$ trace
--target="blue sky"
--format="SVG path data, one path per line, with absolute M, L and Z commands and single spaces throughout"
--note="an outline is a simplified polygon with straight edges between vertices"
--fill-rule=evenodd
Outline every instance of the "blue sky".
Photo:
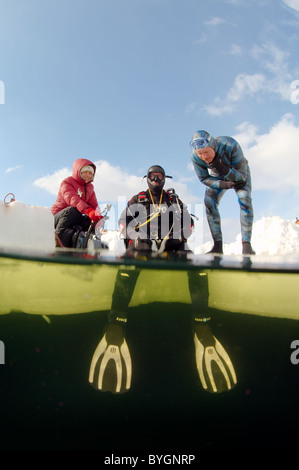
M 202 208 L 205 187 L 199 182 L 191 165 L 189 141 L 195 129 L 205 129 L 213 135 L 230 135 L 239 140 L 252 171 L 255 220 L 276 215 L 292 220 L 298 215 L 299 69 L 299 0 L 115 0 L 0 0 L 0 200 L 9 192 L 13 192 L 18 200 L 30 205 L 52 206 L 62 178 L 70 174 L 73 160 L 85 156 L 98 164 L 95 186 L 100 206 L 106 202 L 121 205 L 134 194 L 146 186 L 142 178 L 150 164 L 161 164 L 173 178 L 168 185 L 174 187 L 183 200 L 198 214 Z M 230 190 L 223 198 L 220 207 L 226 241 L 233 241 L 239 230 L 239 209 L 234 192 Z

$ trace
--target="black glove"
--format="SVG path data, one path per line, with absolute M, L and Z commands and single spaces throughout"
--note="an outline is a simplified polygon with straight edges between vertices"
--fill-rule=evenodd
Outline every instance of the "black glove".
M 167 190 L 166 188 L 166 193 L 171 197 L 178 198 L 178 195 L 176 193 L 174 188 L 168 188 Z
M 219 184 L 219 188 L 222 189 L 230 189 L 235 187 L 235 183 L 232 181 L 228 181 L 220 180 Z
M 218 171 L 218 173 L 224 176 L 228 174 L 229 170 L 229 167 L 223 163 L 223 162 L 219 156 L 217 155 L 216 155 L 212 162 L 208 165 L 212 168 Z
M 142 239 L 138 237 L 134 241 L 134 246 L 135 250 L 140 251 L 150 251 L 151 249 L 151 240 L 147 239 Z
M 246 184 L 246 181 L 241 181 L 239 182 L 235 182 L 234 184 L 234 188 L 235 190 L 239 190 L 243 188 Z

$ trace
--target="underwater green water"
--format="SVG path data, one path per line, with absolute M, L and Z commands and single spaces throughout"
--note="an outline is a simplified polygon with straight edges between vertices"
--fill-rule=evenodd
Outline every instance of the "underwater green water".
M 49 317 L 51 322 L 41 316 L 16 313 L 0 316 L 0 338 L 5 346 L 5 364 L 0 365 L 0 450 L 95 450 L 102 451 L 141 450 L 172 451 L 239 450 L 296 449 L 298 441 L 298 418 L 299 366 L 291 362 L 291 342 L 299 338 L 299 320 L 267 317 L 213 310 L 211 323 L 213 332 L 225 347 L 233 361 L 239 382 L 233 390 L 219 394 L 211 394 L 202 389 L 196 369 L 191 324 L 191 306 L 187 304 L 156 302 L 129 308 L 125 335 L 131 352 L 133 368 L 132 387 L 128 392 L 118 395 L 95 390 L 87 381 L 92 354 L 102 335 L 108 312 L 104 311 L 82 314 Z

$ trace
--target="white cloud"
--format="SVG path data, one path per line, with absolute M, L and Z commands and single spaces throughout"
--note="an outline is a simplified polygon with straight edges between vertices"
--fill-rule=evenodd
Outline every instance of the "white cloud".
M 55 172 L 54 174 L 45 176 L 36 180 L 33 184 L 38 187 L 42 188 L 51 193 L 49 194 L 57 195 L 59 188 L 60 184 L 64 178 L 65 178 L 71 174 L 71 170 L 67 168 L 63 168 Z
M 280 49 L 273 43 L 266 43 L 261 46 L 255 46 L 252 50 L 252 54 L 259 62 L 264 70 L 271 74 L 267 78 L 266 86 L 264 87 L 264 91 L 271 93 L 278 94 L 282 100 L 290 100 L 290 84 L 292 80 L 292 75 L 289 70 L 289 66 L 288 61 L 289 53 Z
M 202 108 L 206 111 L 212 116 L 220 116 L 224 114 L 229 114 L 233 112 L 234 108 L 234 107 L 231 103 L 227 103 L 223 102 L 218 98 L 216 98 L 214 104 L 210 105 L 206 105 Z M 197 109 L 194 103 L 193 108 L 195 111 L 196 109 L 197 114 L 201 114 L 201 110 L 198 106 Z
M 243 123 L 237 128 L 238 133 L 233 136 L 239 142 L 250 165 L 252 173 L 253 185 L 254 189 L 261 190 L 272 190 L 282 192 L 292 190 L 299 194 L 298 176 L 299 172 L 298 143 L 299 128 L 294 123 L 293 115 L 287 114 L 265 134 L 258 134 L 258 130 L 255 125 L 248 123 Z
M 222 24 L 226 22 L 227 21 L 220 17 L 212 17 L 211 19 L 206 21 L 207 22 L 203 23 L 209 26 L 219 26 L 217 25 Z
M 194 41 L 194 43 L 195 45 L 200 44 L 207 42 L 208 38 L 208 36 L 204 33 L 202 33 L 200 37 Z
M 230 114 L 234 111 L 236 104 L 247 96 L 252 96 L 265 89 L 267 81 L 266 77 L 262 74 L 247 74 L 243 73 L 237 75 L 232 86 L 227 93 L 225 98 L 223 99 L 216 97 L 213 104 L 205 105 L 203 107 L 210 115 L 215 116 L 219 116 L 225 114 Z
M 277 95 L 281 100 L 290 100 L 292 91 L 291 86 L 293 76 L 289 69 L 288 59 L 289 53 L 280 49 L 274 43 L 266 43 L 261 46 L 253 46 L 251 53 L 252 57 L 256 59 L 261 70 L 253 74 L 241 73 L 235 77 L 233 84 L 224 97 L 215 97 L 213 103 L 202 106 L 194 103 L 186 107 L 187 112 L 194 111 L 198 114 L 203 110 L 213 116 L 218 116 L 232 113 L 239 102 L 248 96 L 256 96 L 262 93 Z
M 18 169 L 22 168 L 22 166 L 18 165 L 20 166 L 11 167 L 6 169 L 5 172 L 5 173 L 9 173 Z
M 237 75 L 234 81 L 233 85 L 227 93 L 226 98 L 223 100 L 216 98 L 213 105 L 206 105 L 204 108 L 212 115 L 219 115 L 232 113 L 234 109 L 235 103 L 241 100 L 246 96 L 251 96 L 257 93 L 262 90 L 265 86 L 266 81 L 266 77 L 262 74 L 247 74 L 243 73 Z
M 97 171 L 95 182 L 95 188 L 98 199 L 108 201 L 117 201 L 119 196 L 127 199 L 131 197 L 135 194 L 144 189 L 144 182 L 142 179 L 143 176 L 137 176 L 129 173 L 124 169 L 118 166 L 114 167 L 107 162 L 108 161 L 96 161 Z
M 101 160 L 94 162 L 97 168 L 94 184 L 96 194 L 99 201 L 110 202 L 118 202 L 120 197 L 126 201 L 139 192 L 147 188 L 146 180 L 141 176 L 137 176 L 118 166 L 113 166 L 107 161 Z M 45 176 L 33 182 L 34 185 L 47 191 L 56 196 L 58 192 L 61 181 L 65 178 L 71 175 L 71 170 L 67 168 L 63 168 L 50 175 Z M 193 202 L 197 200 L 190 192 L 188 188 L 188 184 L 182 180 L 166 180 L 165 188 L 174 186 L 177 192 L 184 202 L 189 203 Z
M 263 89 L 265 81 L 265 76 L 261 74 L 243 74 L 245 73 L 237 75 L 235 79 L 233 85 L 227 94 L 227 98 L 228 102 L 235 102 L 240 100 L 246 95 L 252 95 Z
M 283 0 L 284 3 L 291 8 L 297 11 L 299 11 L 299 0 Z
M 238 56 L 236 55 L 240 55 L 242 54 L 242 50 L 241 46 L 236 44 L 232 44 L 230 52 L 230 54 L 234 55 Z
M 253 57 L 259 60 L 263 68 L 267 69 L 275 75 L 283 74 L 287 73 L 288 66 L 287 59 L 289 56 L 289 52 L 279 49 L 274 43 L 265 43 L 261 46 L 253 46 L 251 53 Z

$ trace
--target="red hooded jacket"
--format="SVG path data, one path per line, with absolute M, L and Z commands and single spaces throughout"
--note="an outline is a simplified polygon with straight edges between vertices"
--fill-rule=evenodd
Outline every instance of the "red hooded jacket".
M 72 172 L 72 176 L 68 177 L 62 181 L 57 198 L 51 209 L 53 215 L 65 208 L 71 206 L 76 207 L 83 215 L 87 209 L 90 208 L 97 209 L 98 203 L 92 182 L 87 183 L 81 178 L 80 173 L 83 166 L 91 165 L 94 169 L 94 175 L 96 171 L 96 166 L 89 160 L 81 158 L 74 161 Z

